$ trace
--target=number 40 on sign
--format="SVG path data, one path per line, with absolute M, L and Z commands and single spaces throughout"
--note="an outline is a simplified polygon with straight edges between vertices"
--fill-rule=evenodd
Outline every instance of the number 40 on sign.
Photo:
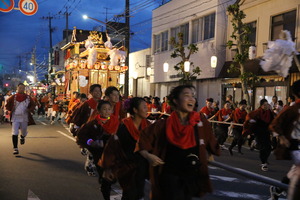
M 38 5 L 36 1 L 34 0 L 20 0 L 18 4 L 18 6 L 20 10 L 23 14 L 28 15 L 28 16 L 33 15 L 37 12 L 38 8 Z

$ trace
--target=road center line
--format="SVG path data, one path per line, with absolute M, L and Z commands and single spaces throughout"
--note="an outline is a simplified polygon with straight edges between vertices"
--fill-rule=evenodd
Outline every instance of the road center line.
M 72 137 L 66 134 L 61 131 L 56 131 L 59 133 L 72 140 L 75 142 L 76 141 L 75 138 Z

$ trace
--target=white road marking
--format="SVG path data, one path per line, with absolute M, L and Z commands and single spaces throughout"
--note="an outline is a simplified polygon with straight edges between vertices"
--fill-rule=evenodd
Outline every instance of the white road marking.
M 66 134 L 61 131 L 56 131 L 59 133 L 72 140 L 75 142 L 76 141 L 75 138 L 72 137 Z
M 250 200 L 251 199 L 255 200 L 260 199 L 269 199 L 267 198 L 269 197 L 260 195 L 245 193 L 236 192 L 226 191 L 215 191 L 213 194 L 218 196 L 227 197 L 237 198 L 242 199 L 246 199 Z
M 27 200 L 40 200 L 37 195 L 35 195 L 29 188 L 28 193 L 28 195 Z
M 41 121 L 37 121 L 44 125 L 49 125 Z
M 254 184 L 259 185 L 268 186 L 268 185 L 261 182 L 256 181 L 252 180 L 243 180 L 238 178 L 230 177 L 222 176 L 210 175 L 211 180 L 219 181 L 232 182 L 236 182 L 250 184 Z

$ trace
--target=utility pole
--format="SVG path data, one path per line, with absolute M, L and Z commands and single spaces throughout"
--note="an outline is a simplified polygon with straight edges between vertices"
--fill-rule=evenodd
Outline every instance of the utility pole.
M 18 65 L 20 71 L 21 69 L 21 55 L 17 56 L 19 57 L 19 62 Z
M 52 51 L 53 53 L 52 44 L 52 26 L 51 21 L 53 17 L 50 17 L 50 12 L 49 14 L 49 36 L 50 40 L 49 45 L 49 51 L 48 66 L 48 71 L 47 82 L 49 85 L 49 78 L 51 77 L 52 67 Z
M 37 80 L 36 65 L 37 65 L 36 62 L 36 47 L 34 47 L 31 59 L 31 62 L 34 68 L 33 72 L 34 72 L 33 76 L 34 75 L 33 83 L 36 84 Z
M 108 12 L 106 11 L 111 10 L 113 9 L 105 7 L 103 8 L 106 10 L 105 13 L 106 16 L 105 21 L 107 24 L 107 18 Z
M 52 30 L 53 32 L 51 21 L 53 19 L 52 15 L 51 17 L 49 12 L 49 16 L 45 17 L 42 17 L 42 19 L 44 19 L 48 20 L 49 34 L 49 47 L 48 62 L 48 67 L 47 80 L 48 85 L 49 83 L 49 82 L 52 70 L 52 51 L 53 53 L 52 48 Z
M 128 66 L 128 70 L 125 73 L 125 79 L 124 90 L 124 94 L 125 98 L 127 98 L 129 94 L 129 59 L 130 43 L 129 38 L 130 40 L 130 30 L 129 13 L 129 0 L 126 0 L 125 9 L 125 23 L 126 27 L 125 36 L 125 41 L 126 55 L 125 66 Z

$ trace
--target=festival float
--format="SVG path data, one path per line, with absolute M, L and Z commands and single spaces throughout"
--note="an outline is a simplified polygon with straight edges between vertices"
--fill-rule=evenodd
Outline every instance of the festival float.
M 124 82 L 125 71 L 129 69 L 125 65 L 126 54 L 124 46 L 118 47 L 112 45 L 111 39 L 107 33 L 95 31 L 89 31 L 89 35 L 81 41 L 76 37 L 77 31 L 75 26 L 74 28 L 71 41 L 61 48 L 61 49 L 65 51 L 65 74 L 64 79 L 65 93 L 69 96 L 75 91 L 82 93 L 88 94 L 89 87 L 93 84 L 101 84 L 103 91 L 110 86 L 115 86 L 120 89 L 123 86 Z

